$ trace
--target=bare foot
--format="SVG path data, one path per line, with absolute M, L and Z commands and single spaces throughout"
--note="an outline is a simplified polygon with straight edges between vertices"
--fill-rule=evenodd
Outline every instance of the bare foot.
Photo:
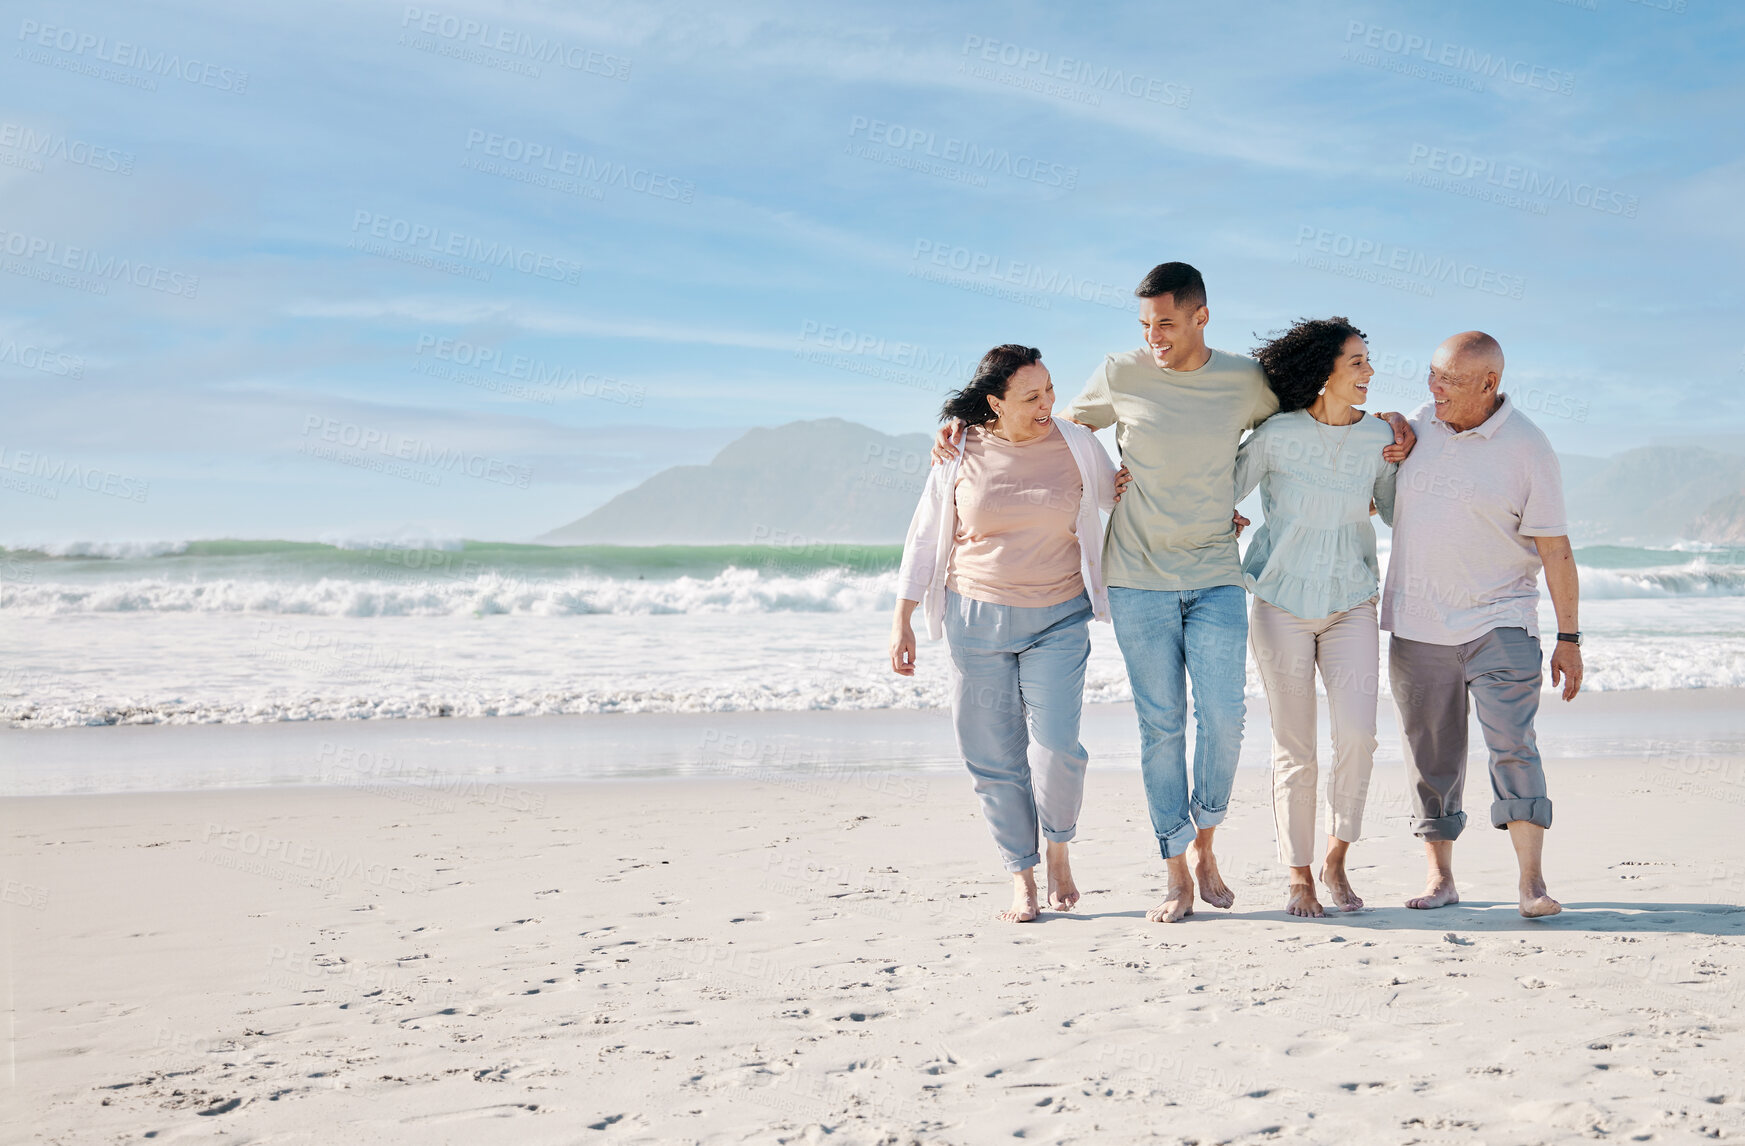
M 1014 874 L 1014 899 L 1011 908 L 998 914 L 998 919 L 1005 922 L 1024 923 L 1034 921 L 1038 916 L 1038 893 L 1033 868 Z
M 1178 879 L 1173 872 L 1167 885 L 1165 899 L 1147 912 L 1147 919 L 1152 922 L 1173 923 L 1193 914 L 1194 886 L 1184 877 Z
M 1047 845 L 1047 876 L 1048 904 L 1051 910 L 1059 912 L 1069 912 L 1077 905 L 1080 895 L 1070 869 L 1067 844 L 1050 841 Z
M 1512 821 L 1507 826 L 1520 866 L 1520 913 L 1523 917 L 1535 918 L 1558 914 L 1561 910 L 1561 904 L 1549 896 L 1542 872 L 1542 855 L 1545 827 L 1524 821 Z
M 1407 900 L 1406 907 L 1416 909 L 1432 909 L 1459 903 L 1459 897 L 1452 877 L 1445 875 L 1434 875 L 1428 880 L 1425 895 Z
M 1313 881 L 1298 881 L 1294 879 L 1289 884 L 1285 910 L 1292 916 L 1324 918 L 1325 913 L 1316 896 Z
M 1208 843 L 1205 847 L 1198 844 L 1191 845 L 1189 850 L 1201 899 L 1213 907 L 1228 908 L 1233 905 L 1235 896 L 1222 879 L 1217 866 L 1215 857 Z
M 1520 913 L 1523 917 L 1532 918 L 1544 917 L 1560 913 L 1562 909 L 1561 904 L 1547 894 L 1546 886 L 1542 880 L 1522 884 L 1520 897 Z
M 1330 860 L 1324 864 L 1319 877 L 1328 890 L 1330 900 L 1337 909 L 1344 912 L 1351 912 L 1359 910 L 1364 906 L 1364 902 L 1352 889 L 1342 863 L 1336 864 Z

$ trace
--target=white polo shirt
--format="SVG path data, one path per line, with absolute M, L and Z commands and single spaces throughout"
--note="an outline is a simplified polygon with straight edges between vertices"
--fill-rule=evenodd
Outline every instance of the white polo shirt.
M 1443 645 L 1463 644 L 1499 627 L 1521 627 L 1537 637 L 1538 576 L 1542 565 L 1533 538 L 1568 534 L 1558 458 L 1543 432 L 1515 408 L 1505 393 L 1498 409 L 1481 425 L 1458 433 L 1435 417 L 1433 402 L 1420 407 L 1409 419 L 1418 438 L 1414 450 L 1398 467 L 1394 528 L 1379 625 L 1404 639 Z

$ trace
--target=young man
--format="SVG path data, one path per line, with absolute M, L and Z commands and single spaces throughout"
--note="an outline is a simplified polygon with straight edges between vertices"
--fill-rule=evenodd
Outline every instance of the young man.
M 1390 678 L 1400 716 L 1408 773 L 1429 868 L 1426 892 L 1406 905 L 1424 910 L 1459 902 L 1452 872 L 1453 844 L 1462 832 L 1469 694 L 1489 748 L 1493 827 L 1508 830 L 1519 862 L 1519 912 L 1528 918 L 1556 914 L 1562 906 L 1547 893 L 1540 857 L 1552 810 L 1534 731 L 1543 672 L 1537 616 L 1539 571 L 1543 569 L 1560 631 L 1550 661 L 1552 682 L 1568 702 L 1578 693 L 1583 674 L 1578 620 L 1579 584 L 1567 529 L 1558 460 L 1546 436 L 1499 391 L 1504 362 L 1500 345 L 1488 334 L 1470 330 L 1443 341 L 1432 360 L 1428 383 L 1433 400 L 1412 415 L 1412 424 L 1427 446 L 1402 463 L 1396 482 L 1395 527 L 1379 624 L 1390 632 Z
M 1201 273 L 1187 263 L 1171 262 L 1155 267 L 1137 288 L 1144 347 L 1106 357 L 1063 416 L 1095 430 L 1116 425 L 1116 442 L 1132 481 L 1111 517 L 1103 556 L 1111 614 L 1130 680 L 1140 727 L 1142 773 L 1151 820 L 1168 875 L 1165 899 L 1147 913 L 1153 922 L 1175 922 L 1192 913 L 1195 884 L 1207 904 L 1229 908 L 1235 897 L 1218 873 L 1212 834 L 1226 814 L 1245 720 L 1246 594 L 1232 517 L 1235 457 L 1241 436 L 1278 409 L 1257 361 L 1206 346 L 1207 298 Z M 1190 679 L 1196 731 L 1191 791 L 1186 762 L 1186 719 Z M 1389 414 L 1397 435 L 1388 460 L 1411 449 L 1412 434 L 1401 415 Z M 956 426 L 946 426 L 935 453 L 948 451 Z

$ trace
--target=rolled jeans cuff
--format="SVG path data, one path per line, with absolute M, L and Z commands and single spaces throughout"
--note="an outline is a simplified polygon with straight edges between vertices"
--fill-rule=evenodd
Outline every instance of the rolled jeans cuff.
M 1466 814 L 1462 811 L 1450 815 L 1436 818 L 1419 818 L 1413 833 L 1428 842 L 1451 842 L 1457 839 L 1463 830 L 1467 820 Z
M 1004 869 L 1011 873 L 1018 873 L 1036 867 L 1041 861 L 1040 853 L 1032 852 L 1027 856 L 1004 861 Z
M 1506 829 L 1509 823 L 1523 821 L 1548 829 L 1552 823 L 1552 804 L 1549 798 L 1542 797 L 1497 800 L 1491 806 L 1491 821 L 1496 828 Z
M 1076 824 L 1075 826 L 1062 830 L 1054 830 L 1042 827 L 1042 834 L 1048 841 L 1065 843 L 1073 840 L 1076 836 Z
M 1157 836 L 1161 857 L 1167 860 L 1184 854 L 1197 835 L 1193 821 L 1189 819 L 1184 821 L 1169 833 Z
M 1196 798 L 1189 801 L 1193 823 L 1198 829 L 1202 829 L 1215 827 L 1222 823 L 1228 812 L 1228 805 L 1215 809 L 1211 809 L 1202 804 Z

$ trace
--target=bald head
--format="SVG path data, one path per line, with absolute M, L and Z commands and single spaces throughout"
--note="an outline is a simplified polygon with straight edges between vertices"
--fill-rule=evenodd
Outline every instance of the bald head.
M 1457 430 L 1469 429 L 1485 421 L 1501 403 L 1500 386 L 1504 365 L 1502 349 L 1494 337 L 1479 331 L 1466 331 L 1443 340 L 1432 357 L 1429 385 L 1439 418 Z
M 1455 372 L 1480 375 L 1493 371 L 1500 380 L 1504 367 L 1504 356 L 1499 342 L 1489 334 L 1479 331 L 1466 331 L 1447 338 L 1438 349 L 1437 357 L 1441 357 L 1445 350 L 1448 355 L 1448 364 Z

